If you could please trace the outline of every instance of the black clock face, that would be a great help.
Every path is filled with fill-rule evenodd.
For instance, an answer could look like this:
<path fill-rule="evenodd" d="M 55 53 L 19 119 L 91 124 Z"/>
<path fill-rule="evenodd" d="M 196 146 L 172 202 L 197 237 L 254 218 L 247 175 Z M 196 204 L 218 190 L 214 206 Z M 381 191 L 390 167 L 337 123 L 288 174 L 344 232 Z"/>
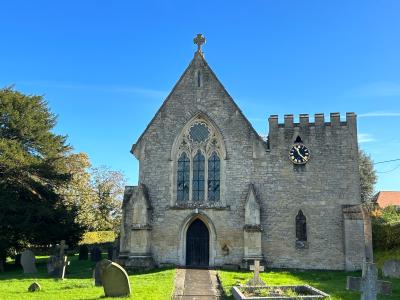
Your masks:
<path fill-rule="evenodd" d="M 295 164 L 304 164 L 308 161 L 310 157 L 310 153 L 306 146 L 304 144 L 300 143 L 295 143 L 291 149 L 289 153 L 289 157 L 291 161 Z"/>

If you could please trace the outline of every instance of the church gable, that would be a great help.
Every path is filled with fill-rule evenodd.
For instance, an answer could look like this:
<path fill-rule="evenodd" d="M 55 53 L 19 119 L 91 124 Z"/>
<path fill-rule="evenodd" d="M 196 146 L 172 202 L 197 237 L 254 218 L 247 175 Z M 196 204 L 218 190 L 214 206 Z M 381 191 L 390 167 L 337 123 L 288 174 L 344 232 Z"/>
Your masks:
<path fill-rule="evenodd" d="M 160 136 L 164 138 L 174 133 L 173 141 L 185 125 L 198 114 L 202 114 L 214 122 L 220 127 L 231 127 L 233 123 L 241 122 L 240 127 L 247 135 L 253 137 L 261 143 L 262 140 L 225 89 L 207 63 L 200 49 L 195 54 L 191 62 L 147 127 L 138 140 L 133 146 L 131 152 L 140 160 L 147 141 L 153 141 L 156 136 L 158 141 Z"/>

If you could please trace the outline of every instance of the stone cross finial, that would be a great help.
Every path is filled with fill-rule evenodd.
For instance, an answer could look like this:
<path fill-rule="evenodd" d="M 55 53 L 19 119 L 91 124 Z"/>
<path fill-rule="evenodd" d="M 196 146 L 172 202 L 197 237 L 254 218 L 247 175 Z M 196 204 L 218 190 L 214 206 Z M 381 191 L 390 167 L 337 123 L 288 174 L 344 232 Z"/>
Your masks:
<path fill-rule="evenodd" d="M 202 45 L 206 43 L 206 41 L 205 37 L 201 34 L 197 34 L 197 35 L 193 40 L 194 44 L 197 44 L 198 47 L 197 52 L 202 53 L 201 49 Z"/>

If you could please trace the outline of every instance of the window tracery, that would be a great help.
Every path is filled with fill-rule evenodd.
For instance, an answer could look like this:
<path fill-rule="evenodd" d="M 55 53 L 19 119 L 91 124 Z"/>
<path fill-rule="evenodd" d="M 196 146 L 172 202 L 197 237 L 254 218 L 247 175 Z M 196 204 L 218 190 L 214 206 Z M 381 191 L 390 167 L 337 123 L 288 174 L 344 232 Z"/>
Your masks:
<path fill-rule="evenodd" d="M 224 148 L 221 136 L 214 126 L 205 119 L 198 117 L 188 123 L 184 128 L 181 134 L 174 143 L 177 167 L 176 172 L 176 190 L 175 201 L 182 203 L 186 202 L 199 205 L 203 205 L 209 203 L 218 203 L 221 199 L 221 158 L 224 159 Z"/>

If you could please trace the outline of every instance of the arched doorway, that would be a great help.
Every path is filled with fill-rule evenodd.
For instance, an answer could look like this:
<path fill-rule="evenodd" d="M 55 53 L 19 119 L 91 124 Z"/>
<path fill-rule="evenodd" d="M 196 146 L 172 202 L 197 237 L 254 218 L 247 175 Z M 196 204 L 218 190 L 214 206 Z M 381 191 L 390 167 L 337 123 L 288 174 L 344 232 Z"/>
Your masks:
<path fill-rule="evenodd" d="M 195 219 L 190 225 L 187 230 L 186 239 L 186 266 L 204 267 L 209 265 L 209 231 L 206 225 L 199 219 Z"/>

